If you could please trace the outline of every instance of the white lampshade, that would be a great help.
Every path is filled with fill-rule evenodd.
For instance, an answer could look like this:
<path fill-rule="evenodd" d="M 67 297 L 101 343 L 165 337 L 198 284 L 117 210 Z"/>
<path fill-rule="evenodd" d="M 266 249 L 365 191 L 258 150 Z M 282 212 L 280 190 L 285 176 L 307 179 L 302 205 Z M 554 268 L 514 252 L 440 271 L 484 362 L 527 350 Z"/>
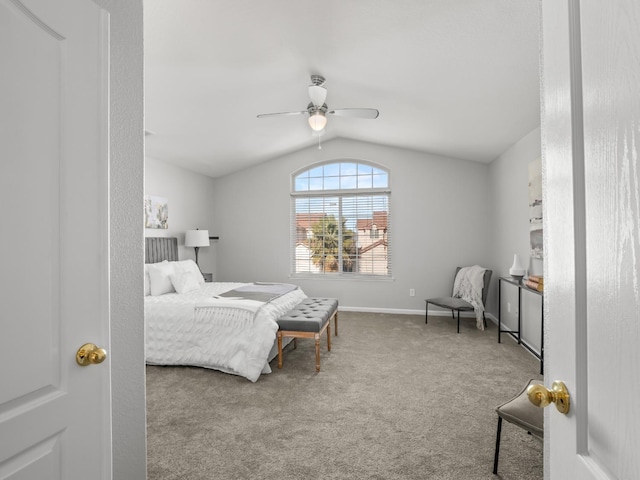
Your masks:
<path fill-rule="evenodd" d="M 210 246 L 209 234 L 208 230 L 188 230 L 185 235 L 185 247 L 203 247 Z"/>
<path fill-rule="evenodd" d="M 309 124 L 313 131 L 319 131 L 323 130 L 327 122 L 327 118 L 322 111 L 318 110 L 314 114 L 310 115 L 309 120 Z"/>

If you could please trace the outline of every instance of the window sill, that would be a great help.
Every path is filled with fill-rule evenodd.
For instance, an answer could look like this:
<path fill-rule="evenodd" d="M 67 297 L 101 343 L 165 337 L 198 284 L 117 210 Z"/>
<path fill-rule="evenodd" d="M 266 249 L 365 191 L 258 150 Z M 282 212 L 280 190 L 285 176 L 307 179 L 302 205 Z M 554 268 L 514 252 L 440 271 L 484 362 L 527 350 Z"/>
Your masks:
<path fill-rule="evenodd" d="M 306 280 L 333 281 L 363 282 L 394 282 L 395 278 L 391 276 L 385 276 L 361 275 L 351 274 L 347 275 L 343 274 L 318 274 L 299 273 L 295 274 L 289 274 L 289 278 L 293 279 Z"/>

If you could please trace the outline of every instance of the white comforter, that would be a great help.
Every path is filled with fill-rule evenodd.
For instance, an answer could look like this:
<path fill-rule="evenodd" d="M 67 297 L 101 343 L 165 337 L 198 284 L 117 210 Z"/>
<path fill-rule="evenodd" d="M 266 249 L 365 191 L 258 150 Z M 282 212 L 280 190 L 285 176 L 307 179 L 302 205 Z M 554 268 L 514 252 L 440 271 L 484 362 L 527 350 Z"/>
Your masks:
<path fill-rule="evenodd" d="M 182 294 L 173 293 L 145 297 L 146 358 L 147 364 L 166 365 L 189 365 L 215 369 L 245 377 L 254 383 L 262 373 L 270 373 L 269 354 L 274 344 L 278 328 L 276 319 L 291 309 L 307 296 L 299 288 L 267 303 L 242 299 L 212 298 L 217 295 L 248 284 L 215 282 L 204 284 L 200 289 Z"/>

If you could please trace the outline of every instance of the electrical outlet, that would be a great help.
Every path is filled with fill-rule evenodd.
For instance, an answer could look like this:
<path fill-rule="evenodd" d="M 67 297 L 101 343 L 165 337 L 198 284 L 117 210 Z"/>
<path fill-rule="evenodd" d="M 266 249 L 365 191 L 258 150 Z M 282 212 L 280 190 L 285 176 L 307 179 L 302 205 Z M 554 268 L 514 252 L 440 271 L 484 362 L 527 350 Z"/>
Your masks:
<path fill-rule="evenodd" d="M 416 296 L 415 295 L 415 289 L 411 288 L 409 291 L 409 295 L 412 297 Z"/>
<path fill-rule="evenodd" d="M 507 302 L 507 312 L 510 313 L 511 311 L 511 306 L 510 302 Z"/>

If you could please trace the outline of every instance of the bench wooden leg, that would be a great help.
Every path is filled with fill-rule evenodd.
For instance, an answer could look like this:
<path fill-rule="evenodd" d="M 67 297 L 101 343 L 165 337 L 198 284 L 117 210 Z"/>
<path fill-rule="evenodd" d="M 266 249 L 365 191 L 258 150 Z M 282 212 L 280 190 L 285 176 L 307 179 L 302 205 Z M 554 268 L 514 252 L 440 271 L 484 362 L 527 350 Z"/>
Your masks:
<path fill-rule="evenodd" d="M 329 318 L 322 326 L 319 332 L 283 330 L 279 330 L 277 333 L 278 347 L 278 367 L 282 369 L 283 359 L 283 350 L 282 352 L 283 337 L 293 337 L 294 347 L 295 349 L 297 345 L 297 338 L 313 338 L 315 341 L 316 371 L 320 372 L 320 343 L 322 334 L 326 331 L 327 339 L 327 349 L 331 351 L 331 327 L 330 323 L 331 319 Z"/>
<path fill-rule="evenodd" d="M 337 336 L 338 336 L 338 312 L 337 309 L 334 315 L 334 335 Z"/>
<path fill-rule="evenodd" d="M 316 332 L 315 337 L 315 341 L 316 361 L 316 371 L 319 372 L 320 370 L 320 334 Z"/>

